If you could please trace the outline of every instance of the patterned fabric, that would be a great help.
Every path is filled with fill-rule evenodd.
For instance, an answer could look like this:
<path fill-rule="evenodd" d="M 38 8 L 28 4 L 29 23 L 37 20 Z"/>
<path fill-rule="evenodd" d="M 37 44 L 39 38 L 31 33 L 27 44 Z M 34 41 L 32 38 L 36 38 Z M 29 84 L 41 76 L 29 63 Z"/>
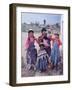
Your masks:
<path fill-rule="evenodd" d="M 44 49 L 43 50 L 39 50 L 37 60 L 37 68 L 38 70 L 43 71 L 47 70 L 48 64 L 48 57 L 49 59 L 48 55 Z"/>

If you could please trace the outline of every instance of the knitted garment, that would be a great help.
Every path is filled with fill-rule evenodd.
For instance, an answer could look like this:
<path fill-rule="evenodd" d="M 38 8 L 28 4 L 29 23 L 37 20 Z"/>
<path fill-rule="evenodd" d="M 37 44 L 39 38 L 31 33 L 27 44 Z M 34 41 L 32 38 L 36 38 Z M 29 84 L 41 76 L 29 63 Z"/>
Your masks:
<path fill-rule="evenodd" d="M 44 50 L 39 50 L 37 58 L 37 68 L 38 70 L 43 71 L 47 70 L 48 64 L 48 59 L 49 57 L 45 50 L 43 49 Z"/>

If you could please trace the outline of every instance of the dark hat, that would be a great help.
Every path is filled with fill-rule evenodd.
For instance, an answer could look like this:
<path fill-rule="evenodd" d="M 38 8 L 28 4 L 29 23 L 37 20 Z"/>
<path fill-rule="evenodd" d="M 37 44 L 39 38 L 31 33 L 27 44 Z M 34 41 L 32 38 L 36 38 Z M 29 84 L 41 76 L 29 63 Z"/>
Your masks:
<path fill-rule="evenodd" d="M 46 31 L 48 31 L 44 28 L 42 28 L 41 32 Z"/>
<path fill-rule="evenodd" d="M 28 32 L 28 33 L 32 33 L 30 32 L 34 33 L 34 32 L 31 28 Z"/>
<path fill-rule="evenodd" d="M 54 33 L 54 35 L 59 36 L 59 34 L 58 33 Z"/>

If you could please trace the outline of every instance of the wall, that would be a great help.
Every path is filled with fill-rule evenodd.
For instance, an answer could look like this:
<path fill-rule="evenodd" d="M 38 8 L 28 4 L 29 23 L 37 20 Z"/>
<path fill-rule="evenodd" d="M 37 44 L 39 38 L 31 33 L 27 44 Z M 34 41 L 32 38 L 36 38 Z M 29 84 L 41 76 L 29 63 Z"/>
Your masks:
<path fill-rule="evenodd" d="M 42 90 L 44 89 L 49 90 L 47 89 L 53 90 L 51 89 L 56 90 L 65 90 L 63 89 L 68 90 L 66 89 L 71 90 L 72 88 L 72 82 L 70 84 L 65 84 L 51 85 L 36 86 L 21 87 L 12 87 L 8 85 L 9 79 L 9 4 L 12 3 L 29 3 L 34 4 L 32 3 L 37 4 L 41 4 L 56 5 L 61 5 L 59 6 L 63 5 L 67 6 L 71 6 L 71 11 L 72 11 L 72 6 L 72 0 L 59 0 L 61 1 L 57 0 L 0 0 L 0 90 L 25 90 L 23 89 L 27 90 L 30 89 L 28 90 L 33 90 L 42 89 Z M 71 22 L 72 20 L 72 18 L 71 16 Z M 72 17 L 72 14 L 71 12 L 71 15 Z M 71 77 L 71 82 L 72 80 L 72 79 Z M 72 30 L 72 25 L 71 28 Z M 72 35 L 71 38 L 72 40 Z M 72 76 L 72 71 L 71 74 Z M 71 49 L 72 51 L 72 48 Z M 71 63 L 72 65 L 72 62 Z M 72 69 L 72 66 L 71 67 Z"/>

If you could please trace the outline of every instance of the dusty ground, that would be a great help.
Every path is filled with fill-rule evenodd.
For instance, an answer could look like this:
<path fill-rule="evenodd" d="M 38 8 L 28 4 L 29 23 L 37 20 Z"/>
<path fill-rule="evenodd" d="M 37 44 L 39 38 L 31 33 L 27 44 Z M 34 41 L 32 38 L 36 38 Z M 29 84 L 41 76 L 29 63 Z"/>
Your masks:
<path fill-rule="evenodd" d="M 22 62 L 21 72 L 21 76 L 24 77 L 39 76 L 43 76 L 56 75 L 62 75 L 63 73 L 63 64 L 60 62 L 58 66 L 58 67 L 57 71 L 55 68 L 51 69 L 53 68 L 48 68 L 47 71 L 43 72 L 39 72 L 38 70 L 34 70 L 34 69 L 29 70 L 27 65 L 23 63 Z"/>

